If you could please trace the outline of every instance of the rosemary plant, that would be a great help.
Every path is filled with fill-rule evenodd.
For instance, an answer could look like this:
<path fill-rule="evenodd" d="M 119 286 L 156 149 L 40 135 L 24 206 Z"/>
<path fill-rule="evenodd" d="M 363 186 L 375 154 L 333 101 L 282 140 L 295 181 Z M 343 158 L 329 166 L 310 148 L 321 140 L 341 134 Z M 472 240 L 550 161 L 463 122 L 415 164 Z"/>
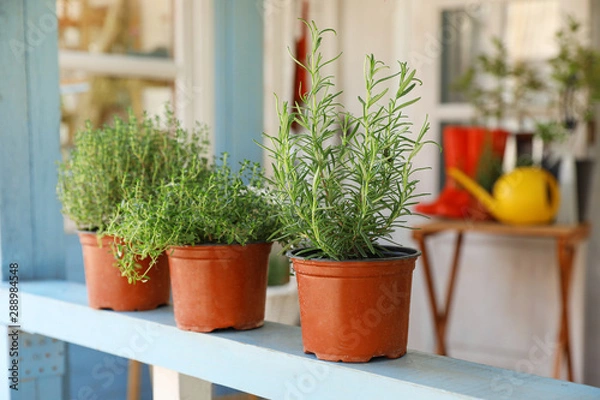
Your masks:
<path fill-rule="evenodd" d="M 188 246 L 206 244 L 245 244 L 253 242 L 266 242 L 278 227 L 277 209 L 264 185 L 264 178 L 260 167 L 245 160 L 237 172 L 232 171 L 227 162 L 227 154 L 224 154 L 219 165 L 213 167 L 207 174 L 204 164 L 196 159 L 180 171 L 174 171 L 168 183 L 158 188 L 152 195 L 148 196 L 136 188 L 121 204 L 113 224 L 108 228 L 108 232 L 123 239 L 116 249 L 119 259 L 119 267 L 130 283 L 147 280 L 147 272 L 140 269 L 135 258 L 151 258 L 150 268 L 156 263 L 157 258 L 172 246 Z"/>
<path fill-rule="evenodd" d="M 417 197 L 415 173 L 421 169 L 413 166 L 413 160 L 426 142 L 423 137 L 429 128 L 429 122 L 425 122 L 415 138 L 411 133 L 412 124 L 403 111 L 420 98 L 406 98 L 420 81 L 406 63 L 399 63 L 399 71 L 390 74 L 387 67 L 372 55 L 366 56 L 364 72 L 365 96 L 358 98 L 363 112 L 359 115 L 338 111 L 345 108 L 338 100 L 341 92 L 334 89 L 333 76 L 324 74 L 324 68 L 339 58 L 325 59 L 320 50 L 324 35 L 336 32 L 330 29 L 319 30 L 314 22 L 305 22 L 311 31 L 312 45 L 305 64 L 294 60 L 309 73 L 311 85 L 306 94 L 301 96 L 302 103 L 291 107 L 285 102 L 277 107 L 280 123 L 278 135 L 266 136 L 272 142 L 270 147 L 264 146 L 273 159 L 273 183 L 282 206 L 281 215 L 282 227 L 276 236 L 289 247 L 303 247 L 299 254 L 310 257 L 322 257 L 336 260 L 375 257 L 383 255 L 380 239 L 391 240 L 391 234 L 397 228 L 406 226 L 402 218 L 409 215 Z M 290 131 L 294 121 L 302 128 L 297 134 Z M 383 86 L 395 82 L 392 92 Z"/>
<path fill-rule="evenodd" d="M 115 116 L 113 124 L 96 129 L 88 122 L 83 130 L 76 134 L 74 148 L 67 159 L 58 165 L 59 172 L 57 194 L 63 206 L 63 213 L 73 219 L 79 229 L 102 233 L 115 217 L 118 206 L 125 197 L 129 188 L 134 187 L 145 193 L 150 192 L 163 183 L 172 172 L 183 168 L 183 163 L 195 154 L 202 154 L 205 150 L 205 133 L 198 131 L 193 133 L 190 147 L 183 148 L 176 143 L 188 140 L 187 134 L 178 124 L 171 112 L 167 110 L 165 121 L 145 115 L 139 120 L 130 112 L 127 121 Z"/>

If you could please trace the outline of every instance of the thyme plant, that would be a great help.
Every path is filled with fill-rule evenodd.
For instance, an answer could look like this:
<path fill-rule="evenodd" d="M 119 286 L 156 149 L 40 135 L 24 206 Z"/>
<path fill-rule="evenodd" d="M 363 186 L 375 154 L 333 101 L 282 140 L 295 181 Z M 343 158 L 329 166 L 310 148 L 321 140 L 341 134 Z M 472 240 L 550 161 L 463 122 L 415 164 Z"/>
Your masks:
<path fill-rule="evenodd" d="M 325 74 L 324 68 L 339 58 L 326 59 L 320 51 L 324 35 L 336 32 L 330 29 L 319 30 L 314 22 L 305 22 L 310 30 L 313 43 L 305 64 L 295 60 L 310 76 L 311 87 L 301 98 L 302 102 L 291 107 L 287 102 L 277 106 L 280 124 L 278 135 L 269 136 L 271 147 L 265 147 L 273 159 L 273 182 L 282 206 L 281 215 L 282 227 L 276 236 L 288 247 L 304 247 L 299 253 L 311 257 L 322 257 L 337 260 L 376 257 L 383 255 L 380 239 L 391 240 L 391 234 L 397 228 L 406 226 L 403 217 L 412 214 L 410 207 L 416 203 L 417 169 L 412 162 L 426 142 L 423 137 L 430 127 L 426 120 L 415 137 L 411 132 L 412 124 L 404 109 L 420 99 L 407 97 L 420 82 L 406 63 L 399 63 L 399 71 L 390 74 L 387 67 L 372 55 L 366 56 L 364 68 L 365 95 L 358 98 L 363 112 L 356 116 L 348 112 L 338 112 L 345 107 L 338 102 L 341 91 L 335 91 L 333 76 Z M 302 129 L 297 134 L 291 131 L 292 123 L 297 123 Z M 395 81 L 392 91 L 384 86 Z"/>
<path fill-rule="evenodd" d="M 266 242 L 278 227 L 277 209 L 264 183 L 264 178 L 259 165 L 244 160 L 237 172 L 229 167 L 225 153 L 219 165 L 212 167 L 207 173 L 204 165 L 196 159 L 180 171 L 174 171 L 169 182 L 161 186 L 150 197 L 136 189 L 121 204 L 113 224 L 108 228 L 108 232 L 122 239 L 115 249 L 119 258 L 118 264 L 123 276 L 127 277 L 130 283 L 147 280 L 147 272 L 139 268 L 136 259 L 150 257 L 150 269 L 156 262 L 157 258 L 172 246 L 188 246 L 206 244 L 245 244 L 255 242 Z"/>
<path fill-rule="evenodd" d="M 139 119 L 130 112 L 127 121 L 115 116 L 113 124 L 96 129 L 88 122 L 83 130 L 78 131 L 75 138 L 75 146 L 68 157 L 58 165 L 58 179 L 57 194 L 63 206 L 63 213 L 71 218 L 79 229 L 102 233 L 115 217 L 117 209 L 129 189 L 134 186 L 145 193 L 152 191 L 163 183 L 171 173 L 184 167 L 184 162 L 206 151 L 206 133 L 199 130 L 192 132 L 191 139 L 167 109 L 164 121 L 157 117 L 152 118 L 146 115 Z M 187 147 L 176 145 L 180 142 L 189 140 L 191 144 Z"/>

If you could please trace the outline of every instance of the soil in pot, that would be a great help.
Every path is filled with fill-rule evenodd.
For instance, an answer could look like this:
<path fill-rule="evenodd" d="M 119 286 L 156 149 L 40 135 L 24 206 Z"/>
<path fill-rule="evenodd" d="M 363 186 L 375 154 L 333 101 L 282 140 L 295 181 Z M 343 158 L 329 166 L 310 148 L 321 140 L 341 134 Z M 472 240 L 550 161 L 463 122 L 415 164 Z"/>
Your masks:
<path fill-rule="evenodd" d="M 242 245 L 211 245 L 176 247 L 167 251 L 171 274 L 175 320 L 180 329 L 201 332 L 209 332 L 217 329 L 230 328 L 241 330 L 257 328 L 263 325 L 265 311 L 268 259 L 271 247 L 270 242 Z"/>
<path fill-rule="evenodd" d="M 138 282 L 134 284 L 129 284 L 126 278 L 121 276 L 120 270 L 116 267 L 114 257 L 111 251 L 114 238 L 110 236 L 103 236 L 99 244 L 96 234 L 88 232 L 79 232 L 80 241 L 82 246 L 87 290 L 90 307 L 97 309 L 110 309 L 116 311 L 140 311 L 154 309 L 169 302 L 170 290 L 169 270 L 166 256 L 161 256 L 148 273 L 150 279 L 146 282 Z M 147 269 L 149 265 L 149 259 L 138 261 L 143 268 Z"/>
<path fill-rule="evenodd" d="M 393 251 L 389 258 L 362 260 L 338 261 L 315 259 L 305 259 L 291 255 L 297 279 L 300 307 L 303 346 L 306 353 L 313 353 L 321 360 L 352 362 L 366 362 L 375 357 L 399 358 L 406 353 L 407 345 L 412 278 L 415 262 L 420 253 L 416 250 L 407 248 L 389 247 Z"/>

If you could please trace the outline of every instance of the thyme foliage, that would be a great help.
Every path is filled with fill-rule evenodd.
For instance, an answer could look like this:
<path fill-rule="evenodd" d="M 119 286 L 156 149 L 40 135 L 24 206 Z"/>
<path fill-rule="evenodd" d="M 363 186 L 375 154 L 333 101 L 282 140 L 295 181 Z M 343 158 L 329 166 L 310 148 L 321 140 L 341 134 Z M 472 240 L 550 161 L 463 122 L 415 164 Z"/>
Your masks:
<path fill-rule="evenodd" d="M 108 228 L 108 232 L 122 239 L 115 249 L 119 258 L 118 264 L 123 276 L 127 277 L 130 283 L 148 279 L 147 272 L 140 269 L 136 260 L 149 257 L 151 261 L 150 268 L 156 263 L 157 258 L 172 246 L 180 246 L 208 244 L 245 244 L 253 242 L 266 242 L 278 227 L 277 208 L 264 184 L 264 177 L 258 164 L 244 161 L 236 172 L 231 169 L 224 154 L 219 165 L 213 166 L 207 171 L 204 164 L 195 159 L 183 169 L 174 173 L 168 183 L 161 186 L 150 196 L 135 188 L 121 204 L 113 224 Z"/>
<path fill-rule="evenodd" d="M 185 167 L 185 162 L 206 152 L 206 131 L 200 128 L 191 133 L 191 138 L 181 127 L 170 110 L 166 110 L 164 120 L 144 114 L 142 118 L 136 118 L 131 111 L 126 121 L 116 116 L 113 123 L 96 129 L 88 122 L 85 127 L 76 134 L 74 148 L 66 159 L 58 165 L 58 176 L 57 195 L 63 206 L 62 212 L 73 220 L 79 229 L 102 233 L 115 217 L 119 205 L 126 196 L 129 189 L 135 186 L 139 192 L 149 193 L 165 182 L 172 173 Z M 180 142 L 189 142 L 189 146 L 179 146 Z"/>
<path fill-rule="evenodd" d="M 399 71 L 391 73 L 386 65 L 371 55 L 366 57 L 364 67 L 365 94 L 358 98 L 363 111 L 357 116 L 343 110 L 345 106 L 339 102 L 341 91 L 336 91 L 333 76 L 325 74 L 325 67 L 337 60 L 341 55 L 327 60 L 320 51 L 325 35 L 336 32 L 330 29 L 319 30 L 314 22 L 305 22 L 310 29 L 312 44 L 306 63 L 296 62 L 308 72 L 311 84 L 306 94 L 301 96 L 302 103 L 291 106 L 286 102 L 276 104 L 280 125 L 278 135 L 265 135 L 270 141 L 271 146 L 265 146 L 273 161 L 273 183 L 282 206 L 281 215 L 282 227 L 276 236 L 288 247 L 305 247 L 301 254 L 313 257 L 322 257 L 336 260 L 375 257 L 382 254 L 382 249 L 377 243 L 382 239 L 391 240 L 391 234 L 397 228 L 406 227 L 403 217 L 412 214 L 410 207 L 416 204 L 418 181 L 414 174 L 420 170 L 413 165 L 414 158 L 427 142 L 424 138 L 430 124 L 426 121 L 415 136 L 411 131 L 413 125 L 403 110 L 420 99 L 410 97 L 411 92 L 420 82 L 406 63 L 399 63 Z M 294 121 L 302 128 L 298 133 L 291 130 Z M 387 87 L 392 82 L 392 91 Z"/>

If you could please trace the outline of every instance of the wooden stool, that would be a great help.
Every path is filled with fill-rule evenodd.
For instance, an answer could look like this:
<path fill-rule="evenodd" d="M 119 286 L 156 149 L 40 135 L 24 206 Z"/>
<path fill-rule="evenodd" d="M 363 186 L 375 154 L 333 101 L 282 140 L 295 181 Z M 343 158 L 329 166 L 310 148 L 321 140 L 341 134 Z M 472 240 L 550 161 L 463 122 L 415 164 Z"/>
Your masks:
<path fill-rule="evenodd" d="M 559 272 L 561 307 L 560 322 L 558 330 L 558 347 L 556 351 L 555 358 L 553 377 L 559 379 L 561 375 L 561 368 L 564 356 L 566 360 L 568 381 L 573 381 L 573 372 L 569 328 L 569 314 L 570 286 L 576 245 L 581 241 L 589 236 L 590 228 L 588 224 L 572 225 L 514 226 L 488 222 L 452 221 L 448 220 L 434 222 L 416 227 L 413 233 L 413 238 L 417 241 L 422 253 L 422 261 L 433 319 L 436 343 L 436 354 L 447 355 L 446 342 L 446 330 L 448 322 L 450 309 L 455 289 L 455 284 L 463 241 L 463 235 L 470 232 L 496 235 L 547 238 L 555 239 L 557 247 L 557 259 Z M 429 257 L 426 245 L 426 238 L 442 232 L 453 232 L 457 233 L 449 281 L 444 305 L 440 308 L 438 304 Z"/>

